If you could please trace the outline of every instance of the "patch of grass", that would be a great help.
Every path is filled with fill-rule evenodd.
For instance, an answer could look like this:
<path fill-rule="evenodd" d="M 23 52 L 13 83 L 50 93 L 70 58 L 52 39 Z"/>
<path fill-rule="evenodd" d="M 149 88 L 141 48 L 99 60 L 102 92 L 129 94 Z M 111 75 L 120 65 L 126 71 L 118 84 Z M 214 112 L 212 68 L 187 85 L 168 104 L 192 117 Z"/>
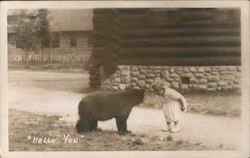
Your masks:
<path fill-rule="evenodd" d="M 183 141 L 181 140 L 179 140 L 175 142 L 177 143 L 175 144 L 179 145 L 183 144 Z"/>
<path fill-rule="evenodd" d="M 173 137 L 170 135 L 168 136 L 167 137 L 167 141 L 173 141 Z"/>
<path fill-rule="evenodd" d="M 133 146 L 136 145 L 143 145 L 144 144 L 142 140 L 139 138 L 134 139 L 136 140 L 132 140 L 132 144 Z"/>
<path fill-rule="evenodd" d="M 164 141 L 160 140 L 158 136 L 152 137 L 146 135 L 136 134 L 119 135 L 117 131 L 99 131 L 86 133 L 82 135 L 78 134 L 75 129 L 74 125 L 70 125 L 66 122 L 61 120 L 59 116 L 38 115 L 27 112 L 18 111 L 11 109 L 9 111 L 9 147 L 10 151 L 152 151 L 185 150 L 214 150 L 214 147 L 200 146 L 202 145 L 197 146 L 196 144 L 183 141 L 174 140 L 171 136 L 166 137 L 168 141 Z M 44 141 L 55 139 L 55 143 L 44 143 L 38 144 L 38 139 L 43 139 L 48 139 Z M 65 143 L 65 138 L 68 136 L 69 138 Z"/>

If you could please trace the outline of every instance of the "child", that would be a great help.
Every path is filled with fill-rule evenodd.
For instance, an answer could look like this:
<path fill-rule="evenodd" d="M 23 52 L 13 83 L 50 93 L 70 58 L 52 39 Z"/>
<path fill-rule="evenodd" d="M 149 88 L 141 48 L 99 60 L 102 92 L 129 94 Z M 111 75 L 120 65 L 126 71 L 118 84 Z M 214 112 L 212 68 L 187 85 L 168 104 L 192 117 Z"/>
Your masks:
<path fill-rule="evenodd" d="M 158 95 L 161 103 L 163 106 L 164 115 L 167 123 L 167 127 L 170 132 L 174 133 L 179 131 L 180 130 L 179 123 L 180 115 L 181 111 L 187 112 L 187 104 L 186 100 L 180 93 L 175 90 L 168 87 L 166 83 L 160 80 L 156 80 L 151 86 L 156 95 Z"/>

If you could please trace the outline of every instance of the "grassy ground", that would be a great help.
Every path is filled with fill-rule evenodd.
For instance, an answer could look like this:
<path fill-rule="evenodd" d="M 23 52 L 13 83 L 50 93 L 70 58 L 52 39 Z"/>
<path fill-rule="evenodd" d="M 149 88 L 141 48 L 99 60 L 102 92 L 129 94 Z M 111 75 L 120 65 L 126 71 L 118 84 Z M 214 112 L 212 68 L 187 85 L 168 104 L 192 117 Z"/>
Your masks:
<path fill-rule="evenodd" d="M 239 117 L 241 114 L 241 96 L 240 92 L 236 91 L 232 91 L 214 92 L 207 92 L 198 91 L 194 92 L 187 92 L 183 94 L 186 99 L 187 99 L 188 105 L 188 111 L 194 113 L 206 114 L 211 115 L 219 116 L 232 117 Z M 150 93 L 142 106 L 148 107 L 152 107 L 161 108 L 161 106 L 158 101 L 156 97 L 155 97 L 151 94 Z"/>
<path fill-rule="evenodd" d="M 61 120 L 60 116 L 53 116 L 32 114 L 27 112 L 23 112 L 14 110 L 9 110 L 9 124 L 10 130 L 9 128 L 10 151 L 126 151 L 143 151 L 147 150 L 154 151 L 164 150 L 162 151 L 181 150 L 223 150 L 224 146 L 219 146 L 214 148 L 205 146 L 201 143 L 192 143 L 187 141 L 179 140 L 175 140 L 169 133 L 164 137 L 150 136 L 139 134 L 118 135 L 116 131 L 103 131 L 93 132 L 87 133 L 83 135 L 76 133 L 75 127 Z M 38 144 L 39 140 L 35 141 L 36 137 L 43 139 L 50 137 L 50 140 L 55 139 L 55 143 Z M 64 135 L 68 135 L 69 134 L 72 139 L 78 140 L 77 143 L 64 142 Z"/>

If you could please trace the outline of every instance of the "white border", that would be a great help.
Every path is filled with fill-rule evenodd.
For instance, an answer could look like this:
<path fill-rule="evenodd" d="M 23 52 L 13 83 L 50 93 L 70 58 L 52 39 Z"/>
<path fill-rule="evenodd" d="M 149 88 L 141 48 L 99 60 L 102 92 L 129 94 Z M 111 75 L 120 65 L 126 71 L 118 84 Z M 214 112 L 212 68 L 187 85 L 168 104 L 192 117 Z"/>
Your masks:
<path fill-rule="evenodd" d="M 12 1 L 6 2 L 0 2 L 1 18 L 1 43 L 0 64 L 1 72 L 0 70 L 1 104 L 1 138 L 1 146 L 3 150 L 3 157 L 7 158 L 24 157 L 22 158 L 45 157 L 59 157 L 63 158 L 72 157 L 79 158 L 84 156 L 89 157 L 162 157 L 224 157 L 241 158 L 249 157 L 249 2 L 247 1 L 46 1 Z M 210 7 L 214 8 L 233 7 L 237 7 L 241 8 L 241 18 L 242 24 L 241 23 L 242 58 L 242 126 L 243 132 L 240 134 L 242 139 L 242 150 L 238 151 L 149 151 L 109 152 L 36 152 L 8 152 L 8 86 L 7 53 L 7 10 L 10 9 L 45 8 L 52 9 L 65 9 L 104 8 L 181 8 L 199 8 Z"/>

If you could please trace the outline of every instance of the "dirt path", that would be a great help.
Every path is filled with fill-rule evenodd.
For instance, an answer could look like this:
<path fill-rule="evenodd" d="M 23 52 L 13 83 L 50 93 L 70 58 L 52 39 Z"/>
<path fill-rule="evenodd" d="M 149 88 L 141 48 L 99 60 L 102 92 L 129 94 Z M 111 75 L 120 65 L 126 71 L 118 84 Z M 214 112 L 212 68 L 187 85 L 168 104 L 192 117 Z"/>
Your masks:
<path fill-rule="evenodd" d="M 65 73 L 36 72 L 22 71 L 9 71 L 9 108 L 41 114 L 61 115 L 63 119 L 70 123 L 75 124 L 76 120 L 78 119 L 77 108 L 78 103 L 85 94 L 72 92 L 72 89 L 76 90 L 86 87 L 88 75 Z M 170 134 L 177 139 L 184 139 L 196 143 L 201 143 L 208 146 L 222 146 L 228 148 L 240 148 L 239 144 L 240 130 L 241 122 L 239 118 L 232 118 L 218 117 L 187 113 L 182 115 L 181 125 L 182 129 L 180 133 Z M 165 121 L 161 110 L 143 108 L 139 107 L 135 107 L 132 111 L 128 120 L 128 128 L 135 133 L 141 133 L 150 136 L 162 137 L 164 138 L 171 133 L 164 131 L 165 127 Z M 98 126 L 103 129 L 110 130 L 116 130 L 115 119 L 103 122 L 99 122 Z"/>

